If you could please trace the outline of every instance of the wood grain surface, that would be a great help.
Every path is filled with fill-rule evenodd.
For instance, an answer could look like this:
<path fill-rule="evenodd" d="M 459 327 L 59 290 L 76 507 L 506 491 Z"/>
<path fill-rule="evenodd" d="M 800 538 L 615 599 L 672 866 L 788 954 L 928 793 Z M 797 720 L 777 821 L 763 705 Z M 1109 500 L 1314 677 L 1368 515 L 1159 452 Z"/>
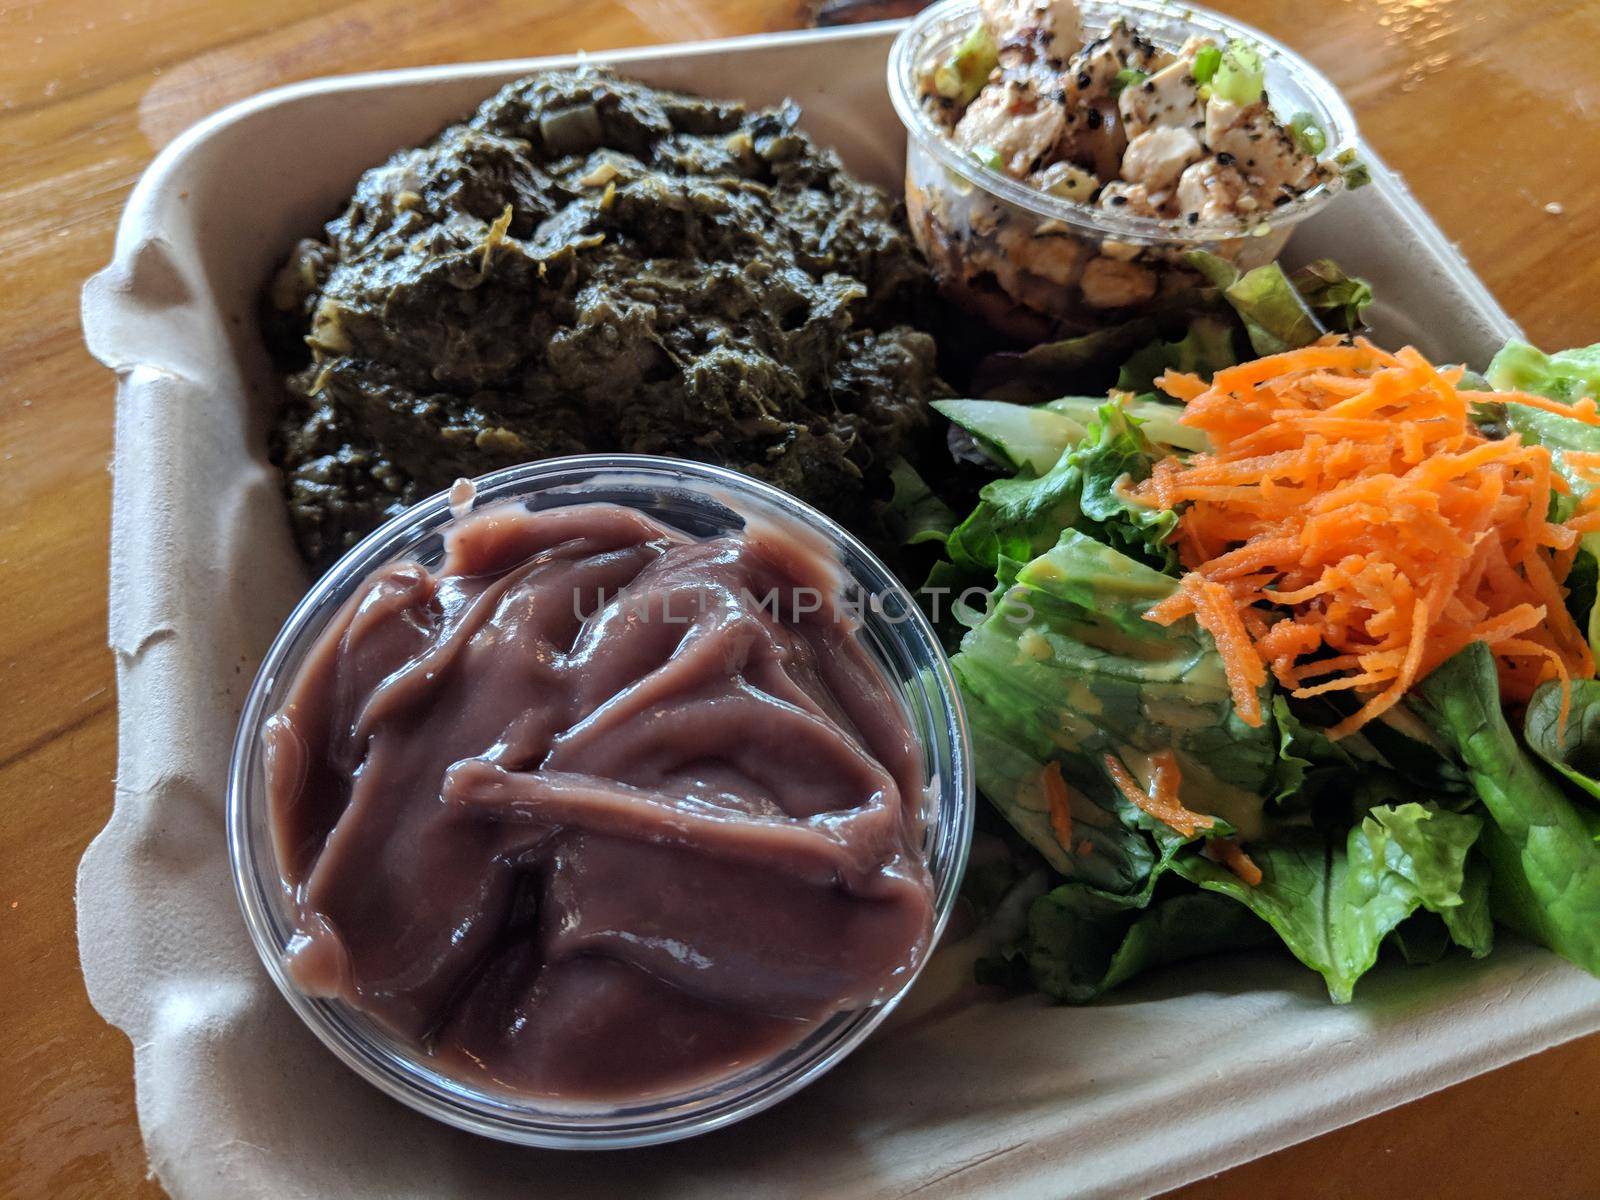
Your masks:
<path fill-rule="evenodd" d="M 220 106 L 275 84 L 327 73 L 715 37 L 796 27 L 812 17 L 792 0 L 276 0 L 61 0 L 0 6 L 0 602 L 0 1063 L 0 1195 L 33 1198 L 156 1196 L 139 1140 L 128 1042 L 89 1007 L 76 956 L 73 877 L 81 851 L 109 814 L 114 786 L 115 696 L 105 605 L 114 380 L 85 353 L 77 321 L 81 283 L 109 259 L 117 216 L 133 183 L 157 150 L 187 125 Z M 1220 0 L 1216 4 L 1299 49 L 1343 87 L 1368 138 L 1410 185 L 1532 339 L 1550 348 L 1600 340 L 1600 125 L 1600 4 L 1469 0 Z M 1600 1037 L 1566 1046 L 1183 1190 L 1183 1197 L 1585 1197 L 1600 1189 Z"/>

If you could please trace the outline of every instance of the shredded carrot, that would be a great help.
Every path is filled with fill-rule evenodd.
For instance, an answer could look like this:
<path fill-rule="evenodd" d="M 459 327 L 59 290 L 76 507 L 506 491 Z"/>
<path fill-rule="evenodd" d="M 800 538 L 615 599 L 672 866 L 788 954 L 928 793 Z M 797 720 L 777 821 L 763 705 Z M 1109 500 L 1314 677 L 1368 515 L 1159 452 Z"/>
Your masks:
<path fill-rule="evenodd" d="M 1057 841 L 1064 848 L 1072 847 L 1073 826 L 1068 791 L 1058 762 L 1051 761 L 1042 772 L 1041 781 L 1048 801 L 1050 826 Z"/>
<path fill-rule="evenodd" d="M 1590 425 L 1600 425 L 1600 412 L 1593 398 L 1585 397 L 1570 404 L 1534 394 L 1523 394 L 1513 393 L 1498 397 L 1509 402 L 1515 402 L 1578 420 Z"/>
<path fill-rule="evenodd" d="M 1187 400 L 1203 394 L 1207 389 L 1207 385 L 1195 374 L 1168 370 L 1155 382 L 1170 395 L 1178 399 Z"/>
<path fill-rule="evenodd" d="M 1264 878 L 1260 868 L 1233 838 L 1214 838 L 1207 841 L 1202 852 L 1225 867 L 1249 887 L 1258 887 Z"/>
<path fill-rule="evenodd" d="M 1342 738 L 1391 708 L 1426 674 L 1474 640 L 1490 644 L 1507 700 L 1524 701 L 1547 679 L 1560 682 L 1566 713 L 1572 680 L 1595 677 L 1595 664 L 1586 640 L 1566 611 L 1564 583 L 1578 535 L 1600 530 L 1600 502 L 1583 504 L 1566 525 L 1548 520 L 1552 493 L 1566 491 L 1546 448 L 1484 436 L 1471 419 L 1473 394 L 1459 391 L 1460 369 L 1438 370 L 1411 347 L 1390 355 L 1361 338 L 1346 346 L 1332 340 L 1218 371 L 1210 384 L 1169 371 L 1157 384 L 1187 405 L 1183 423 L 1208 434 L 1210 452 L 1160 460 L 1149 478 L 1128 490 L 1140 503 L 1179 512 L 1176 544 L 1184 571 L 1178 590 L 1147 615 L 1164 626 L 1191 615 L 1213 638 L 1222 657 L 1237 713 L 1250 725 L 1261 724 L 1260 691 L 1269 674 L 1298 697 L 1348 691 L 1362 706 L 1329 733 Z M 1600 425 L 1594 404 L 1571 406 L 1512 392 L 1498 397 Z M 1600 455 L 1567 455 L 1573 467 L 1600 469 Z"/>
<path fill-rule="evenodd" d="M 1151 774 L 1149 789 L 1143 788 L 1122 763 L 1113 754 L 1105 757 L 1106 768 L 1114 784 L 1130 803 L 1186 838 L 1213 827 L 1215 823 L 1213 817 L 1187 809 L 1179 800 L 1180 771 L 1176 758 L 1169 749 L 1150 756 Z"/>

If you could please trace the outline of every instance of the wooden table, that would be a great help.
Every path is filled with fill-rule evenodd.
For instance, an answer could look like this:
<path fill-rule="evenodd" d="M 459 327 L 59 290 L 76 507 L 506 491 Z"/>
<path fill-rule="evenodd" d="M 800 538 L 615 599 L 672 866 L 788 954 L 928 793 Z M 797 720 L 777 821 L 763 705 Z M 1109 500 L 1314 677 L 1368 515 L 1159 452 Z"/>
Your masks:
<path fill-rule="evenodd" d="M 79 854 L 110 813 L 114 778 L 115 694 L 105 608 L 113 381 L 84 351 L 77 318 L 81 282 L 109 259 L 115 222 L 131 185 L 157 150 L 192 121 L 233 100 L 296 78 L 382 67 L 551 53 L 785 29 L 808 20 L 795 0 L 278 0 L 58 0 L 0 3 L 0 264 L 0 594 L 0 958 L 6 1014 L 0 1025 L 0 1194 L 18 1197 L 160 1196 L 148 1179 L 136 1122 L 129 1043 L 89 1008 L 77 962 L 72 887 Z M 1342 86 L 1374 147 L 1397 168 L 1533 340 L 1552 348 L 1600 340 L 1600 190 L 1593 186 L 1600 157 L 1599 5 L 1475 0 L 1222 0 L 1218 4 L 1301 50 Z M 1183 1190 L 1182 1196 L 1413 1197 L 1593 1194 L 1600 1171 L 1600 1038 L 1586 1039 Z"/>

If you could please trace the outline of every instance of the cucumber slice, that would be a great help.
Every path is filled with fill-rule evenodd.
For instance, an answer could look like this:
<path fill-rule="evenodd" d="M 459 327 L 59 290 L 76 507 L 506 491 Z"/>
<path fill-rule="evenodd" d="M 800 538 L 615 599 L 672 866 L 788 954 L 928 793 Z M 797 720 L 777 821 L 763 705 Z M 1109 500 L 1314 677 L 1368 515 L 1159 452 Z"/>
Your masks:
<path fill-rule="evenodd" d="M 1182 406 L 1142 396 L 1125 403 L 1124 408 L 1129 415 L 1141 424 L 1141 431 L 1154 444 L 1188 452 L 1202 452 L 1210 449 L 1209 441 L 1204 432 L 1180 424 L 1179 419 L 1184 411 Z M 1107 401 L 1103 398 L 1069 396 L 1045 403 L 1042 407 L 1046 410 L 1069 418 L 1076 422 L 1086 424 Z"/>
<path fill-rule="evenodd" d="M 934 408 L 974 437 L 983 449 L 1014 470 L 1027 467 L 1042 476 L 1055 465 L 1063 451 L 1080 440 L 1086 432 L 1086 426 L 1073 416 L 1054 411 L 1047 406 L 1034 407 L 998 401 L 974 400 L 937 400 L 932 403 Z"/>

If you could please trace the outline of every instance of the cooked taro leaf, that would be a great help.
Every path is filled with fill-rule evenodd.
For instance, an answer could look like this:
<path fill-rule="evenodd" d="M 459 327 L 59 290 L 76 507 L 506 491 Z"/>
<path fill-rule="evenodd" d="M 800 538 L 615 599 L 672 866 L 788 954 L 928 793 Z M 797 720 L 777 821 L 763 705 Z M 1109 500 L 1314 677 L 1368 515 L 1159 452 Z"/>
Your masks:
<path fill-rule="evenodd" d="M 467 475 L 545 456 L 590 451 L 647 452 L 724 463 L 773 482 L 869 534 L 875 506 L 889 499 L 893 464 L 925 462 L 943 443 L 927 402 L 943 394 L 931 338 L 917 331 L 932 301 L 929 280 L 893 203 L 799 133 L 794 105 L 764 111 L 657 90 L 593 69 L 544 73 L 510 84 L 464 123 L 364 174 L 344 211 L 294 251 L 265 294 L 269 333 L 286 372 L 288 397 L 276 422 L 272 451 L 284 471 L 294 531 L 307 558 L 325 564 L 390 513 Z"/>

